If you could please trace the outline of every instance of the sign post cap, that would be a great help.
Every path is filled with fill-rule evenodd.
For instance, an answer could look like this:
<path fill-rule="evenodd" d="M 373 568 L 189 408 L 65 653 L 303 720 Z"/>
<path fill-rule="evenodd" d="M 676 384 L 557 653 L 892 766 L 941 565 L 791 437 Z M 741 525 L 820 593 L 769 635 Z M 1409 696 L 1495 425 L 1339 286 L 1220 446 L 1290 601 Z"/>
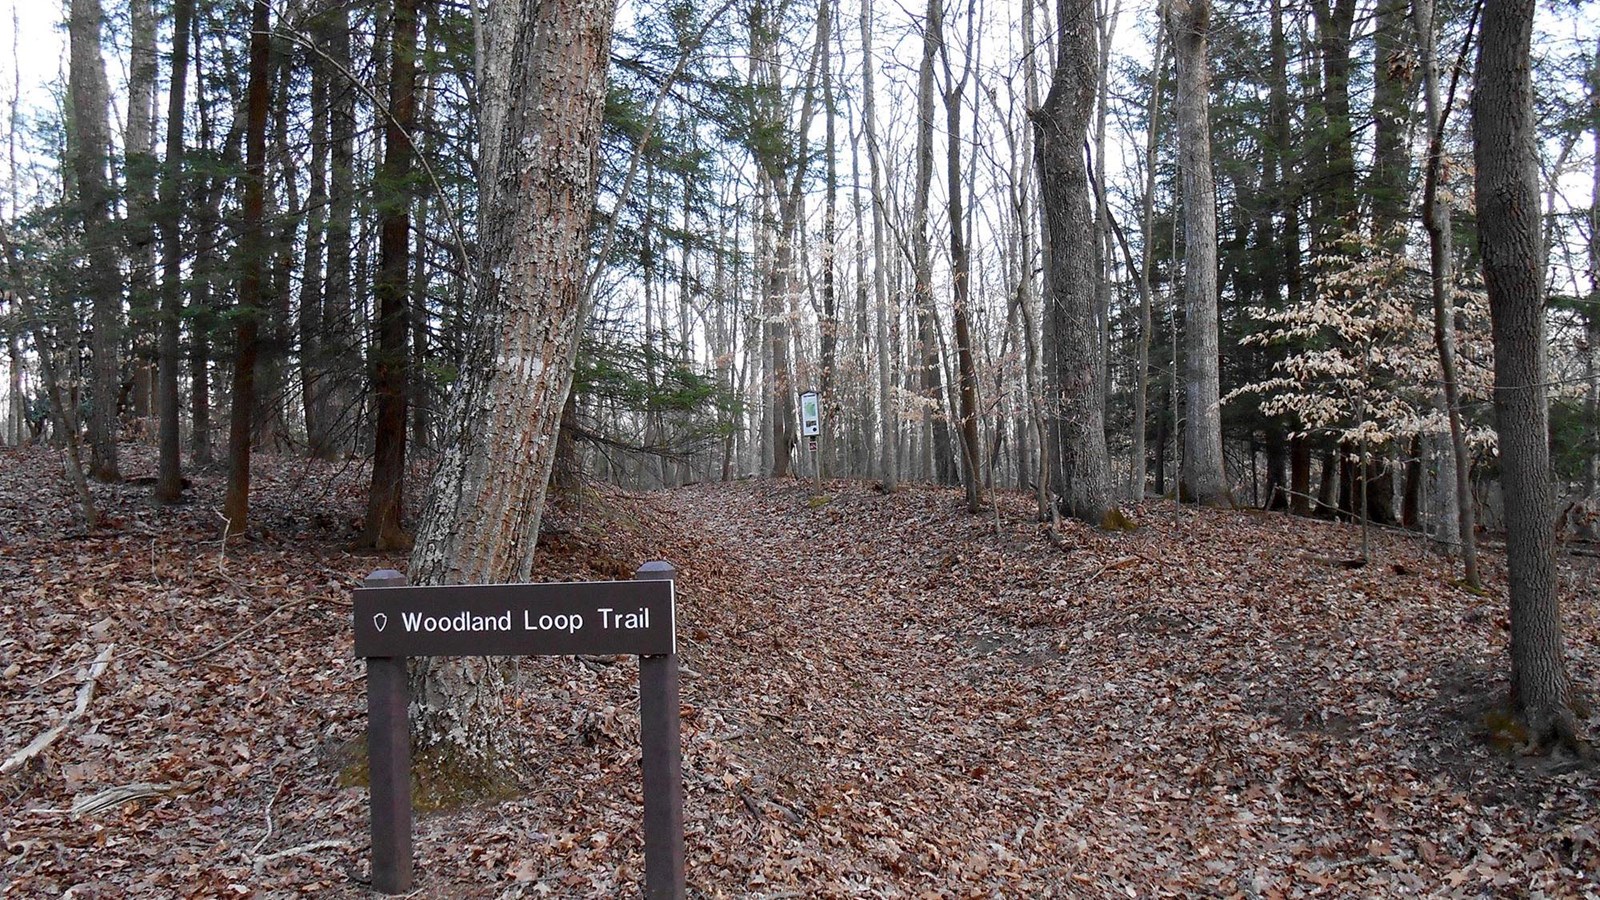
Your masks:
<path fill-rule="evenodd" d="M 371 588 L 392 587 L 401 587 L 407 585 L 407 579 L 405 575 L 396 570 L 384 568 L 373 571 L 363 581 L 363 586 Z"/>
<path fill-rule="evenodd" d="M 649 580 L 675 580 L 676 569 L 671 563 L 664 560 L 655 560 L 644 563 L 636 572 L 635 578 Z"/>

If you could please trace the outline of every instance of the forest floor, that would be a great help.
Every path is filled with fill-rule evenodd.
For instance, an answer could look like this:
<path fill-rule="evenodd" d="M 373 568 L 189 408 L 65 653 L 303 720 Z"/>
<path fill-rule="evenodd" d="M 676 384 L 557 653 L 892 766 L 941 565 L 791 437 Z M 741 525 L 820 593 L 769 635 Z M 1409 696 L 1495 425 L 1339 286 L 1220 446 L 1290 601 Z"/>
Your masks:
<path fill-rule="evenodd" d="M 1450 568 L 1410 535 L 1383 532 L 1370 566 L 1344 569 L 1359 540 L 1352 526 L 1251 512 L 1199 511 L 1156 501 L 1133 510 L 1140 529 L 1113 536 L 1068 524 L 1062 547 L 1046 540 L 1025 497 L 1001 494 L 998 510 L 969 517 L 957 491 L 914 486 L 887 497 L 858 482 L 832 482 L 817 496 L 802 482 L 743 481 L 635 495 L 593 485 L 547 513 L 537 568 L 542 579 L 628 578 L 640 562 L 663 557 L 678 566 L 688 874 L 691 897 L 1595 896 L 1600 893 L 1600 773 L 1594 766 L 1520 755 L 1497 724 L 1508 661 L 1503 563 L 1489 551 L 1487 597 L 1454 587 Z M 367 572 L 405 559 L 350 552 L 367 476 L 361 468 L 264 457 L 256 474 L 255 531 L 225 548 L 216 540 L 221 476 L 201 474 L 189 505 L 160 509 L 137 483 L 95 488 L 114 526 L 92 534 L 78 526 L 54 451 L 0 451 L 0 754 L 10 756 L 73 710 L 94 659 L 106 660 L 85 710 L 35 760 L 0 778 L 0 892 L 9 897 L 369 897 L 366 791 L 350 778 L 365 729 L 363 667 L 351 654 L 350 589 Z M 416 897 L 636 897 L 642 869 L 636 662 L 565 657 L 518 660 L 506 724 L 526 747 L 515 798 L 418 816 Z M 1596 560 L 1563 552 L 1561 576 L 1571 671 L 1587 692 L 1600 682 Z M 130 475 L 154 472 L 145 449 L 128 444 Z"/>

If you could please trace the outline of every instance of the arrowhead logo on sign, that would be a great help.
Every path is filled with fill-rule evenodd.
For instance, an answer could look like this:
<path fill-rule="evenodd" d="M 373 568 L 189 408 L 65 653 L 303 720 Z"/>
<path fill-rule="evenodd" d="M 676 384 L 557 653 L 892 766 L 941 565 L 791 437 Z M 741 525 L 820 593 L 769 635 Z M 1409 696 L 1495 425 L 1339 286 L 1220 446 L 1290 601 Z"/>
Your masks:
<path fill-rule="evenodd" d="M 378 613 L 373 616 L 373 624 L 377 631 L 382 632 L 386 626 L 387 622 L 387 616 L 383 613 Z"/>

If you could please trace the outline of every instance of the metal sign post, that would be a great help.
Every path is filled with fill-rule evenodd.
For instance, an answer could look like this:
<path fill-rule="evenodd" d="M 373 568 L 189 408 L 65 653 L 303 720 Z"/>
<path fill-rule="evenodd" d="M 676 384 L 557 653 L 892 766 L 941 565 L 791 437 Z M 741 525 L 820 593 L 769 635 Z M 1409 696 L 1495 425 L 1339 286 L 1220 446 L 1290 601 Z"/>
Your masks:
<path fill-rule="evenodd" d="M 406 659 L 411 656 L 598 655 L 640 655 L 641 740 L 644 793 L 645 897 L 682 899 L 685 893 L 679 681 L 675 642 L 675 568 L 660 560 L 642 565 L 633 581 L 407 587 L 405 576 L 393 570 L 376 570 L 354 594 L 355 655 L 367 659 L 368 741 L 371 801 L 372 871 L 374 889 L 391 895 L 410 891 L 414 880 Z"/>

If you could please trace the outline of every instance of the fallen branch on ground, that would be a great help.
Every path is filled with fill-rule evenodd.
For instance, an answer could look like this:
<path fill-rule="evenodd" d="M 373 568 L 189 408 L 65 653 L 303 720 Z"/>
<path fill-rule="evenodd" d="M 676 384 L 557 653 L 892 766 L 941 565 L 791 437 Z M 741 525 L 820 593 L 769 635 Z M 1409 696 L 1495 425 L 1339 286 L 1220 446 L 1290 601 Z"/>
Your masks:
<path fill-rule="evenodd" d="M 256 859 L 253 864 L 254 872 L 259 876 L 264 870 L 267 864 L 283 858 L 300 855 L 325 849 L 347 849 L 351 846 L 347 840 L 332 839 L 312 842 L 261 856 Z"/>
<path fill-rule="evenodd" d="M 111 643 L 102 649 L 90 666 L 77 694 L 75 706 L 55 726 L 41 734 L 27 745 L 0 764 L 0 775 L 7 774 L 22 766 L 42 752 L 61 736 L 70 725 L 85 714 L 93 696 L 97 680 L 109 665 L 115 643 Z"/>
<path fill-rule="evenodd" d="M 82 816 L 121 806 L 130 802 L 151 798 L 168 796 L 191 790 L 196 786 L 188 783 L 146 783 L 142 782 L 108 788 L 88 796 L 80 796 L 74 800 L 70 812 L 73 816 Z"/>

